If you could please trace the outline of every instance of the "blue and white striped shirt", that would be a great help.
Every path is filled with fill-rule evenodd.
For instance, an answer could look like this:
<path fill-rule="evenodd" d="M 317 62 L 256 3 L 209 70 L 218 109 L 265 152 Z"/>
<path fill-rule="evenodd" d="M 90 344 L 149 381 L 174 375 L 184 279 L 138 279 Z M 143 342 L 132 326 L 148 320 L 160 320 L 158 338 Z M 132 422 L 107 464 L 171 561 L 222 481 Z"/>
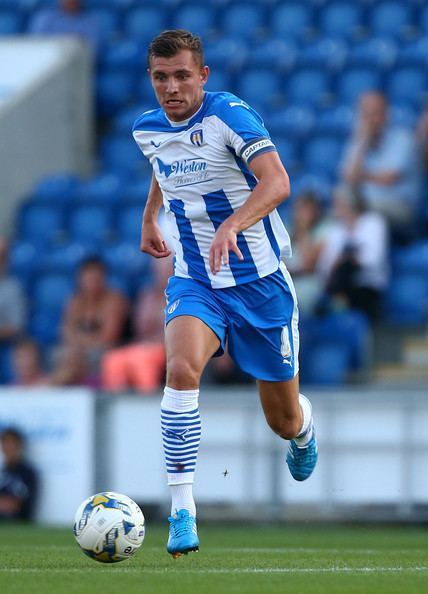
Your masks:
<path fill-rule="evenodd" d="M 192 278 L 214 288 L 223 288 L 249 282 L 268 275 L 278 269 L 280 256 L 290 255 L 290 242 L 288 234 L 276 209 L 257 223 L 238 234 L 238 245 L 244 257 L 240 262 L 235 254 L 230 252 L 230 266 L 225 266 L 214 276 L 209 267 L 209 249 L 216 230 L 222 222 L 245 203 L 258 180 L 247 166 L 255 156 L 276 150 L 259 115 L 244 102 L 232 94 L 223 92 L 206 92 L 201 107 L 190 119 L 183 122 L 170 122 L 162 109 L 151 110 L 142 114 L 134 123 L 133 134 L 138 145 L 151 164 L 163 196 L 163 201 L 170 228 L 175 254 L 175 275 L 186 278 Z"/>

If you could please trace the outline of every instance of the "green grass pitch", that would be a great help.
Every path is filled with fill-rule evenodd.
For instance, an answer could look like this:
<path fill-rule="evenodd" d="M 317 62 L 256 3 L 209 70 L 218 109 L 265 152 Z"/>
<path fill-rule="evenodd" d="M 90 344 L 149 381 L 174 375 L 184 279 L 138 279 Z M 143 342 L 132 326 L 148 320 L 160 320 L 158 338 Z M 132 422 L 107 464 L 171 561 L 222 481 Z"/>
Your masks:
<path fill-rule="evenodd" d="M 50 529 L 26 526 L 0 526 L 0 594 L 242 594 L 292 593 L 297 594 L 355 594 L 428 593 L 428 529 L 398 527 L 390 528 L 368 527 L 252 526 L 200 524 L 201 551 L 174 560 L 165 552 L 166 526 L 148 525 L 145 543 L 133 559 L 112 565 L 103 565 L 84 556 L 75 544 L 71 530 Z"/>

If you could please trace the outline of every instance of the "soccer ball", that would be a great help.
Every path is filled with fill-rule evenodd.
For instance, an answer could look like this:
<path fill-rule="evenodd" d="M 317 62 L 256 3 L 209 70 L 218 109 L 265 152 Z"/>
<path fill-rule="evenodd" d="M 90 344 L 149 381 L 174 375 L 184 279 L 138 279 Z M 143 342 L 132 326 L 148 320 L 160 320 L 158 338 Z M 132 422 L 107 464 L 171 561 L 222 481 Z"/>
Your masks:
<path fill-rule="evenodd" d="M 142 544 L 145 536 L 145 518 L 140 508 L 132 499 L 125 495 L 113 492 L 102 492 L 91 496 L 81 503 L 75 514 L 74 533 L 77 543 L 85 554 L 99 562 L 108 563 L 118 562 L 132 557 Z"/>

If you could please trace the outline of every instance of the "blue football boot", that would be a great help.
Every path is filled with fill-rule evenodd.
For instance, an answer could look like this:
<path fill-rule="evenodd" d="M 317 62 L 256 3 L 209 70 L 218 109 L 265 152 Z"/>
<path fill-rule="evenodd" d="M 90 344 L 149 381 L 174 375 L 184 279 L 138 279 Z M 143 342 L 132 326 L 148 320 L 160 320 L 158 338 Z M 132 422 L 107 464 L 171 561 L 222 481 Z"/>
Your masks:
<path fill-rule="evenodd" d="M 182 509 L 177 511 L 174 515 L 169 517 L 168 520 L 170 523 L 169 537 L 167 545 L 167 551 L 175 558 L 176 558 L 191 551 L 199 551 L 199 541 L 197 531 L 196 518 L 190 514 L 188 510 Z"/>
<path fill-rule="evenodd" d="M 317 463 L 318 453 L 317 443 L 314 430 L 311 439 L 307 445 L 302 447 L 297 446 L 294 440 L 290 440 L 286 460 L 291 474 L 296 481 L 305 481 L 312 473 Z"/>

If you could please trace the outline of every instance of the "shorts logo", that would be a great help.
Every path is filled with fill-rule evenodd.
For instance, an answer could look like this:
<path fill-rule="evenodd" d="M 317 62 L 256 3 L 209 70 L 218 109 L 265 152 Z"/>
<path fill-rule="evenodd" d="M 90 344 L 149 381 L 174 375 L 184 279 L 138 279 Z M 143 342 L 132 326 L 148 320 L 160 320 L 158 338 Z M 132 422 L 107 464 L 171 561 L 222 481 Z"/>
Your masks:
<path fill-rule="evenodd" d="M 288 326 L 284 326 L 282 330 L 281 337 L 281 354 L 283 358 L 283 362 L 291 366 L 292 364 L 291 357 L 292 359 L 292 352 L 290 338 L 290 331 Z"/>
<path fill-rule="evenodd" d="M 191 143 L 196 146 L 202 146 L 203 142 L 203 130 L 201 129 L 197 129 L 191 133 L 190 138 Z"/>
<path fill-rule="evenodd" d="M 167 310 L 168 314 L 172 314 L 177 308 L 179 304 L 180 300 L 176 300 L 171 306 L 169 306 Z"/>

